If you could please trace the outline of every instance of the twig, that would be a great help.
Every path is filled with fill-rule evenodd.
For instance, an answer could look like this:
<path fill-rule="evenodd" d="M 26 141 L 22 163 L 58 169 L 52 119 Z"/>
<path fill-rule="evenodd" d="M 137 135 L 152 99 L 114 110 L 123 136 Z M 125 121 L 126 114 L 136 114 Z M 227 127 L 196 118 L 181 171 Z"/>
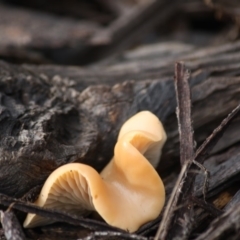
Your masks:
<path fill-rule="evenodd" d="M 174 212 L 177 208 L 177 201 L 179 198 L 181 191 L 182 186 L 181 185 L 182 180 L 184 177 L 188 164 L 184 164 L 184 165 L 182 168 L 177 181 L 175 185 L 170 198 L 164 212 L 162 220 L 158 229 L 157 233 L 155 237 L 155 240 L 164 239 L 167 233 L 168 227 L 170 225 L 173 215 Z"/>
<path fill-rule="evenodd" d="M 188 82 L 190 75 L 183 62 L 179 62 L 175 64 L 175 87 L 177 102 L 177 110 L 176 110 L 178 121 L 178 125 L 180 141 L 180 158 L 182 169 L 169 201 L 167 206 L 164 212 L 163 218 L 160 225 L 156 235 L 155 239 L 165 239 L 167 235 L 168 230 L 173 218 L 173 213 L 177 208 L 177 204 L 179 204 L 179 200 L 183 199 L 184 196 L 187 201 L 186 195 L 182 192 L 184 179 L 188 176 L 186 174 L 191 165 L 194 157 L 194 146 L 191 115 L 191 107 L 190 90 Z M 187 202 L 185 202 L 184 207 L 189 207 Z M 190 188 L 185 192 L 188 193 L 191 188 Z"/>
<path fill-rule="evenodd" d="M 4 205 L 5 206 L 9 206 L 13 203 L 12 208 L 28 213 L 33 213 L 43 217 L 50 218 L 59 222 L 64 222 L 77 226 L 81 226 L 88 229 L 95 230 L 102 230 L 118 232 L 124 232 L 123 230 L 113 227 L 110 226 L 102 222 L 90 219 L 84 218 L 79 216 L 73 215 L 68 214 L 60 211 L 42 208 L 30 203 L 24 202 L 20 200 L 13 198 L 7 196 L 3 194 L 0 194 L 0 204 Z"/>
<path fill-rule="evenodd" d="M 208 154 L 216 144 L 228 127 L 233 120 L 238 116 L 240 109 L 240 105 L 238 105 L 221 123 L 204 142 L 198 149 L 196 152 L 195 161 L 196 161 L 202 164 L 208 155 Z"/>
<path fill-rule="evenodd" d="M 194 155 L 194 146 L 193 135 L 191 115 L 191 101 L 189 84 L 188 82 L 190 75 L 189 71 L 186 69 L 184 63 L 180 62 L 175 64 L 175 88 L 177 103 L 177 107 L 176 111 L 178 120 L 178 124 L 180 143 L 180 160 L 182 167 L 186 162 L 190 161 L 192 162 Z"/>

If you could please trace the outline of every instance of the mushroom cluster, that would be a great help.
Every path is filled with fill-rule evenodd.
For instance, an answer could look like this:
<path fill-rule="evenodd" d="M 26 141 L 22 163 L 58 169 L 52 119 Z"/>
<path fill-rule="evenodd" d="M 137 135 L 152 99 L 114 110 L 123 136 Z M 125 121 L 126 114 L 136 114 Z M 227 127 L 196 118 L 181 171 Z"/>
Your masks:
<path fill-rule="evenodd" d="M 114 150 L 114 156 L 107 166 L 103 170 L 100 174 L 94 169 L 88 165 L 77 163 L 72 163 L 64 165 L 55 170 L 47 179 L 35 204 L 42 207 L 61 210 L 70 213 L 83 215 L 87 212 L 91 211 L 95 211 L 109 224 L 127 231 L 132 232 L 136 231 L 141 225 L 156 218 L 160 213 L 163 207 L 165 200 L 165 190 L 161 179 L 153 166 L 157 165 L 161 154 L 161 150 L 166 140 L 166 134 L 160 121 L 155 115 L 148 111 L 142 111 L 131 118 L 122 126 Z M 33 214 L 28 214 L 24 223 L 24 228 L 29 228 L 52 223 L 56 221 Z"/>

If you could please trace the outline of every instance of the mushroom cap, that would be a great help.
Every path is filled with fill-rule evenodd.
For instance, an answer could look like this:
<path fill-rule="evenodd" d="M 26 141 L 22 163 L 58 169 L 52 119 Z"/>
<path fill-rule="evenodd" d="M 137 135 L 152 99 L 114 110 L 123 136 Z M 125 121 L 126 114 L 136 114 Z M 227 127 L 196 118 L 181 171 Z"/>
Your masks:
<path fill-rule="evenodd" d="M 46 181 L 36 202 L 34 203 L 38 206 L 52 209 L 56 209 L 70 213 L 74 214 L 83 215 L 92 210 L 95 210 L 92 201 L 92 193 L 93 191 L 95 196 L 102 194 L 102 180 L 96 170 L 89 166 L 83 164 L 77 163 L 71 163 L 62 166 L 58 168 L 53 172 L 50 175 Z M 55 220 L 48 219 L 34 214 L 28 214 L 25 220 L 23 225 L 25 228 L 29 228 L 49 224 L 55 222 Z"/>
<path fill-rule="evenodd" d="M 122 138 L 127 132 L 138 130 L 136 131 L 141 131 L 149 133 L 155 136 L 158 140 L 158 141 L 145 151 L 144 155 L 155 168 L 159 163 L 163 146 L 167 140 L 167 136 L 162 124 L 158 118 L 152 113 L 149 111 L 141 111 L 133 116 L 124 123 L 121 128 L 118 136 L 118 140 Z"/>

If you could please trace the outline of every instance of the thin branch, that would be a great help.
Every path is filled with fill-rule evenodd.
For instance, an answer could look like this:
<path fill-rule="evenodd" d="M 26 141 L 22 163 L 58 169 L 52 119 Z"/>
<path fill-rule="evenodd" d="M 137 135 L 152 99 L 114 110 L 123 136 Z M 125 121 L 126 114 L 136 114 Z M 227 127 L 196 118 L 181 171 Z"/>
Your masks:
<path fill-rule="evenodd" d="M 186 173 L 191 165 L 194 157 L 194 146 L 191 115 L 191 107 L 190 90 L 188 82 L 190 77 L 189 72 L 185 67 L 184 62 L 179 62 L 175 64 L 175 88 L 177 100 L 177 113 L 178 123 L 180 142 L 180 149 L 181 161 L 182 169 L 169 201 L 167 206 L 164 212 L 163 218 L 160 225 L 156 235 L 155 239 L 165 239 L 167 235 L 169 227 L 173 219 L 173 212 L 177 209 L 177 205 L 181 199 L 186 198 L 186 194 L 182 192 L 184 179 L 187 177 Z M 191 188 L 187 188 L 186 193 L 188 194 Z"/>
<path fill-rule="evenodd" d="M 110 226 L 102 222 L 90 219 L 85 218 L 75 215 L 71 215 L 60 211 L 43 208 L 42 208 L 30 203 L 24 202 L 20 200 L 13 198 L 7 196 L 3 194 L 0 194 L 0 204 L 5 205 L 3 206 L 8 206 L 12 205 L 12 208 L 15 209 L 28 213 L 33 213 L 43 217 L 50 218 L 59 222 L 64 222 L 77 226 L 81 226 L 88 229 L 95 230 L 102 230 L 118 232 L 124 232 L 123 230 L 113 227 Z"/>
<path fill-rule="evenodd" d="M 238 116 L 240 109 L 240 105 L 238 105 L 221 123 L 204 142 L 198 149 L 196 152 L 195 161 L 196 161 L 203 164 L 204 160 L 207 158 L 208 154 L 216 144 L 228 127 L 233 120 Z"/>
<path fill-rule="evenodd" d="M 188 164 L 186 162 L 182 168 L 177 181 L 175 185 L 170 198 L 163 214 L 163 217 L 158 229 L 157 233 L 155 237 L 155 240 L 164 239 L 167 233 L 167 231 L 171 223 L 171 221 L 173 217 L 174 212 L 177 208 L 177 202 L 179 198 L 181 191 L 182 186 L 181 185 L 182 179 L 184 179 L 184 175 L 185 175 Z"/>
<path fill-rule="evenodd" d="M 175 88 L 177 103 L 177 107 L 176 111 L 178 120 L 178 124 L 180 143 L 180 159 L 182 167 L 185 163 L 189 161 L 193 161 L 194 153 L 194 146 L 193 135 L 191 115 L 191 101 L 189 83 L 188 83 L 190 75 L 189 71 L 186 69 L 184 63 L 180 62 L 179 62 L 175 64 Z"/>

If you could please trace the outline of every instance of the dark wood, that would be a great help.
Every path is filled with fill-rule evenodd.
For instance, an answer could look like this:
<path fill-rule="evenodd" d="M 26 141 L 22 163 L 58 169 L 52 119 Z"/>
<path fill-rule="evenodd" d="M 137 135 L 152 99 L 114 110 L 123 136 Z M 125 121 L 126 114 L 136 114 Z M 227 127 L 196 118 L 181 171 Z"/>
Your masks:
<path fill-rule="evenodd" d="M 211 177 L 209 183 L 209 187 L 207 195 L 208 199 L 209 198 L 216 195 L 225 189 L 230 186 L 235 182 L 238 182 L 240 179 L 239 175 L 240 169 L 240 156 L 239 145 L 237 144 L 236 146 L 221 154 L 217 154 L 207 159 L 204 165 L 209 171 Z M 204 179 L 204 177 L 201 173 L 196 179 L 195 184 L 195 195 L 199 197 L 203 196 L 202 195 L 202 187 Z"/>
<path fill-rule="evenodd" d="M 239 228 L 240 216 L 240 206 L 236 204 L 236 206 L 232 208 L 227 211 L 220 217 L 213 221 L 206 232 L 197 237 L 196 240 L 210 240 L 214 239 L 218 240 L 229 239 L 235 239 L 237 240 L 240 236 L 240 231 L 239 233 L 240 227 Z"/>
<path fill-rule="evenodd" d="M 26 238 L 23 232 L 22 228 L 19 223 L 14 213 L 9 209 L 5 211 L 6 212 L 0 211 L 0 215 L 2 227 L 5 234 L 6 239 L 9 240 L 25 240 Z"/>
<path fill-rule="evenodd" d="M 175 89 L 177 101 L 177 107 L 176 112 L 178 120 L 178 126 L 180 142 L 180 161 L 182 166 L 187 162 L 192 162 L 194 157 L 194 144 L 192 124 L 191 111 L 191 102 L 189 82 L 190 75 L 189 71 L 185 66 L 183 62 L 179 62 L 175 64 Z"/>
<path fill-rule="evenodd" d="M 238 204 L 239 206 L 240 200 L 240 190 L 238 190 L 236 194 L 235 194 L 231 200 L 224 208 L 224 210 L 228 210 L 237 206 Z"/>

